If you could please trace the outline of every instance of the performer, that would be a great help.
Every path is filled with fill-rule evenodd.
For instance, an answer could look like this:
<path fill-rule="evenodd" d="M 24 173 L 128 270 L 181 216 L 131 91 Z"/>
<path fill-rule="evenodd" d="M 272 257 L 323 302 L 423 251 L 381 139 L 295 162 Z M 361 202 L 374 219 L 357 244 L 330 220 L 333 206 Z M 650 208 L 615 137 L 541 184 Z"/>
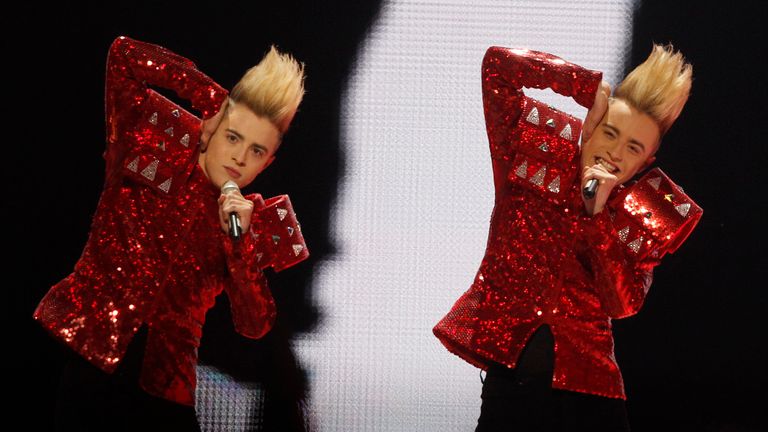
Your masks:
<path fill-rule="evenodd" d="M 621 186 L 652 162 L 661 140 L 683 108 L 690 92 L 692 68 L 672 47 L 654 46 L 649 58 L 628 75 L 610 99 L 610 89 L 599 72 L 588 70 L 549 54 L 527 50 L 490 47 L 485 56 L 482 69 L 483 100 L 495 182 L 495 201 L 486 253 L 473 284 L 434 329 L 434 333 L 451 352 L 487 372 L 483 385 L 481 413 L 476 431 L 507 430 L 627 430 L 624 385 L 614 354 L 611 320 L 632 315 L 639 311 L 652 279 L 652 271 L 665 253 L 676 250 L 693 229 L 703 211 L 659 169 L 653 169 L 631 186 Z M 549 88 L 591 109 L 586 117 L 581 149 L 578 144 L 582 122 L 523 94 L 522 87 Z"/>
<path fill-rule="evenodd" d="M 51 288 L 35 310 L 34 317 L 51 334 L 78 354 L 63 372 L 56 418 L 61 429 L 92 430 L 155 428 L 165 423 L 175 430 L 199 429 L 194 411 L 197 353 L 206 313 L 223 289 L 229 297 L 236 331 L 248 338 L 260 338 L 270 330 L 276 315 L 275 305 L 262 270 L 271 267 L 278 272 L 309 257 L 289 199 L 285 195 L 263 200 L 259 194 L 243 197 L 238 189 L 247 186 L 272 161 L 302 99 L 304 74 L 302 65 L 273 47 L 259 64 L 247 71 L 230 95 L 187 59 L 156 45 L 119 36 L 110 47 L 106 75 L 106 179 L 85 249 L 71 274 Z M 202 114 L 203 121 L 148 87 L 171 89 Z"/>

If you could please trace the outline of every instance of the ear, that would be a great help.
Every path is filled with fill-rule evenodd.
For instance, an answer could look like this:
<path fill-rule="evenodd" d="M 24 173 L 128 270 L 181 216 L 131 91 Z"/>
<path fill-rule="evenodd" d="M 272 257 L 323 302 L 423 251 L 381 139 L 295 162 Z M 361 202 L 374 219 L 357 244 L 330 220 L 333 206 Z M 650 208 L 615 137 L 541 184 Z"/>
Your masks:
<path fill-rule="evenodd" d="M 262 169 L 262 172 L 271 165 L 274 160 L 275 160 L 275 156 L 273 154 L 265 164 Z"/>
<path fill-rule="evenodd" d="M 644 170 L 652 164 L 656 159 L 655 155 L 652 155 L 646 159 L 643 163 L 640 169 L 640 171 Z"/>

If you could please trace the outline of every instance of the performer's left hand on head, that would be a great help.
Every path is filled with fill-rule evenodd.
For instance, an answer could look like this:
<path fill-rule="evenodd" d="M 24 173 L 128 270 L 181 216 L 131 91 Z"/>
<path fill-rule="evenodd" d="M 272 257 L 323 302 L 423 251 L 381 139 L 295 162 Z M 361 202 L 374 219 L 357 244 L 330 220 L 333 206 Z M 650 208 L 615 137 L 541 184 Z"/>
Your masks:
<path fill-rule="evenodd" d="M 611 87 L 607 82 L 601 81 L 600 85 L 597 89 L 594 102 L 592 106 L 589 110 L 584 120 L 582 128 L 582 143 L 589 141 L 594 131 L 600 123 L 600 122 L 607 112 L 609 100 L 611 93 Z"/>
<path fill-rule="evenodd" d="M 217 129 L 224 115 L 228 102 L 227 98 L 222 105 L 217 113 L 210 118 L 201 120 L 201 135 L 200 139 L 202 144 L 202 148 L 207 149 L 208 142 Z"/>
<path fill-rule="evenodd" d="M 582 173 L 581 187 L 582 191 L 590 179 L 598 179 L 598 187 L 595 196 L 591 199 L 587 199 L 582 195 L 582 199 L 585 205 L 586 210 L 589 215 L 594 215 L 600 213 L 603 209 L 612 190 L 616 186 L 618 179 L 616 176 L 608 172 L 605 167 L 599 164 L 591 166 L 584 166 Z"/>
<path fill-rule="evenodd" d="M 220 224 L 222 229 L 225 233 L 229 233 L 229 214 L 233 212 L 237 212 L 241 227 L 243 232 L 247 232 L 249 228 L 254 207 L 254 202 L 245 198 L 237 190 L 226 194 L 222 194 L 218 199 Z"/>

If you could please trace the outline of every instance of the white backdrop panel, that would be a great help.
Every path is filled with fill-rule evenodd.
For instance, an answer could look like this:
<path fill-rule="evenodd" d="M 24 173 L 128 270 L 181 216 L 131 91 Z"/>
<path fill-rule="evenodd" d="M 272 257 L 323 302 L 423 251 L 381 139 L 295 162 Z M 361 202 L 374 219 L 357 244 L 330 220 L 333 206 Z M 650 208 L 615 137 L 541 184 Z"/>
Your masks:
<path fill-rule="evenodd" d="M 297 353 L 311 380 L 310 414 L 315 428 L 320 431 L 473 431 L 479 413 L 481 384 L 477 370 L 446 351 L 430 330 L 471 283 L 483 255 L 493 200 L 492 173 L 484 125 L 480 85 L 480 64 L 486 48 L 492 45 L 528 48 L 550 52 L 588 68 L 602 70 L 610 84 L 616 85 L 630 44 L 633 1 L 499 1 L 485 0 L 417 1 L 395 0 L 386 2 L 362 46 L 358 62 L 350 77 L 341 118 L 342 146 L 346 167 L 333 213 L 332 234 L 339 253 L 320 265 L 312 291 L 324 317 L 315 331 L 296 340 Z M 546 91 L 529 91 L 533 96 L 582 118 L 586 111 L 570 100 Z"/>

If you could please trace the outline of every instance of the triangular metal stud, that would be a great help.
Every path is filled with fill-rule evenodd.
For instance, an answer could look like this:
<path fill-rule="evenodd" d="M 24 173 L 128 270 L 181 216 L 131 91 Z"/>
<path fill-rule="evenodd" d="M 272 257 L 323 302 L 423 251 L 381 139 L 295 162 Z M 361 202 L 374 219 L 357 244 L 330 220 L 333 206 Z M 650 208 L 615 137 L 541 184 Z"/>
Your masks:
<path fill-rule="evenodd" d="M 154 125 L 157 125 L 158 121 L 158 113 L 156 112 L 154 112 L 151 116 L 149 120 L 150 123 Z"/>
<path fill-rule="evenodd" d="M 137 156 L 136 158 L 127 165 L 127 168 L 134 173 L 138 171 L 138 169 L 139 157 Z"/>
<path fill-rule="evenodd" d="M 563 129 L 560 134 L 560 138 L 561 137 L 568 140 L 572 140 L 572 132 L 570 124 L 567 124 Z"/>
<path fill-rule="evenodd" d="M 165 151 L 166 149 L 166 145 L 165 141 L 160 141 L 157 145 L 157 146 L 160 150 Z"/>
<path fill-rule="evenodd" d="M 552 128 L 556 127 L 555 126 L 555 122 L 554 119 L 551 118 L 546 121 L 546 125 Z"/>
<path fill-rule="evenodd" d="M 174 132 L 173 127 L 170 127 L 166 129 L 165 132 L 166 133 L 171 136 L 174 136 Z"/>
<path fill-rule="evenodd" d="M 262 259 L 264 254 L 262 253 L 257 253 L 256 256 L 257 258 L 257 262 L 260 262 Z"/>
<path fill-rule="evenodd" d="M 650 185 L 655 189 L 653 190 L 658 190 L 660 185 L 661 179 L 661 177 L 657 177 L 647 180 L 647 182 Z"/>
<path fill-rule="evenodd" d="M 289 234 L 289 236 L 292 236 L 294 232 L 294 228 L 289 226 L 288 228 L 287 226 L 287 230 Z"/>
<path fill-rule="evenodd" d="M 675 206 L 675 208 L 681 216 L 686 217 L 690 209 L 691 205 L 690 203 L 684 203 L 677 206 Z"/>
<path fill-rule="evenodd" d="M 549 150 L 549 148 L 547 142 L 542 142 L 539 146 L 538 148 L 543 152 L 548 152 Z"/>
<path fill-rule="evenodd" d="M 523 160 L 525 161 L 516 169 L 515 174 L 519 177 L 524 179 L 527 178 L 527 171 L 528 167 L 527 160 Z"/>
<path fill-rule="evenodd" d="M 630 226 L 627 226 L 618 231 L 618 233 L 619 239 L 624 243 L 626 243 L 630 228 L 628 227 Z"/>
<path fill-rule="evenodd" d="M 532 183 L 537 185 L 538 186 L 543 186 L 544 178 L 546 174 L 546 166 L 543 166 L 528 180 Z"/>
<path fill-rule="evenodd" d="M 674 194 L 665 194 L 664 197 L 665 200 L 671 203 L 674 200 L 675 196 Z"/>
<path fill-rule="evenodd" d="M 547 187 L 547 189 L 551 192 L 555 193 L 559 193 L 560 191 L 560 178 L 558 175 Z"/>
<path fill-rule="evenodd" d="M 641 235 L 640 237 L 634 240 L 628 244 L 628 246 L 634 253 L 638 253 L 643 241 L 643 237 Z"/>
<path fill-rule="evenodd" d="M 277 208 L 277 213 L 281 221 L 285 218 L 288 212 L 286 209 Z"/>
<path fill-rule="evenodd" d="M 280 240 L 280 236 L 276 235 L 272 235 L 272 239 L 275 244 L 277 244 Z"/>
<path fill-rule="evenodd" d="M 294 244 L 292 246 L 295 256 L 297 256 L 301 253 L 304 248 L 304 246 L 299 244 Z"/>
<path fill-rule="evenodd" d="M 168 179 L 158 186 L 161 190 L 167 193 L 169 192 L 172 182 L 172 178 L 168 178 Z"/>
<path fill-rule="evenodd" d="M 141 175 L 150 180 L 153 181 L 156 175 L 157 170 L 159 162 L 158 160 L 154 160 L 154 161 L 143 170 L 142 169 Z"/>
<path fill-rule="evenodd" d="M 179 118 L 180 116 L 180 111 L 178 109 L 174 109 L 171 113 L 174 117 Z"/>
<path fill-rule="evenodd" d="M 188 147 L 190 138 L 189 134 L 187 133 L 181 138 L 180 142 L 184 147 Z"/>
<path fill-rule="evenodd" d="M 526 119 L 529 122 L 533 124 L 538 125 L 539 123 L 539 115 L 538 111 L 536 107 L 533 107 Z"/>

